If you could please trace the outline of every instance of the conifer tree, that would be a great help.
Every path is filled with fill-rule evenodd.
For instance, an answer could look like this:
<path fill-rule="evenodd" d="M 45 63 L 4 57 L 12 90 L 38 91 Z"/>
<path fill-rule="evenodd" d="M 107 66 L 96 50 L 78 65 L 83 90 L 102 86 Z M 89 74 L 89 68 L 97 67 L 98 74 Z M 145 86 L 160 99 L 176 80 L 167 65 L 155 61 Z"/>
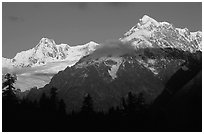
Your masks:
<path fill-rule="evenodd" d="M 85 95 L 83 103 L 81 108 L 81 112 L 85 114 L 89 114 L 93 113 L 94 109 L 93 111 L 93 101 L 92 97 L 88 94 L 86 95 Z"/>
<path fill-rule="evenodd" d="M 12 75 L 8 73 L 4 76 L 3 84 L 2 82 L 3 94 L 2 93 L 3 97 L 3 101 L 7 101 L 5 102 L 11 104 L 16 103 L 17 99 L 17 98 L 15 94 L 16 90 L 15 91 L 14 83 L 16 82 L 17 78 L 15 75 Z"/>
<path fill-rule="evenodd" d="M 61 99 L 59 103 L 59 113 L 61 116 L 65 116 L 66 114 L 66 105 L 63 99 Z"/>
<path fill-rule="evenodd" d="M 50 99 L 50 106 L 53 111 L 56 111 L 57 107 L 57 88 L 53 87 L 52 87 L 50 91 L 51 96 Z"/>

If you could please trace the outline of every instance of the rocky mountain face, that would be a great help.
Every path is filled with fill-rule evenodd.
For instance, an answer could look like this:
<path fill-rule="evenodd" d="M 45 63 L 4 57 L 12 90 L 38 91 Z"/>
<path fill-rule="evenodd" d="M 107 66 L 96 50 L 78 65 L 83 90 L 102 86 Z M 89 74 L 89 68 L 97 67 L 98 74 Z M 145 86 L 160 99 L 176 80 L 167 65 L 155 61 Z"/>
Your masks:
<path fill-rule="evenodd" d="M 127 32 L 124 35 L 120 40 L 123 42 L 130 42 L 133 47 L 137 50 L 142 50 L 144 54 L 142 58 L 138 60 L 141 64 L 151 71 L 161 79 L 165 81 L 170 77 L 163 75 L 171 75 L 178 69 L 177 67 L 189 61 L 189 57 L 190 58 L 198 56 L 198 53 L 202 52 L 202 32 L 199 31 L 195 32 L 191 32 L 186 28 L 183 29 L 174 27 L 173 24 L 166 22 L 158 22 L 154 19 L 146 15 L 145 14 L 139 22 Z M 172 69 L 166 69 L 170 67 Z M 164 72 L 166 73 L 161 73 Z"/>
<path fill-rule="evenodd" d="M 173 25 L 166 22 L 159 22 L 145 15 L 138 24 L 125 33 L 118 41 L 105 43 L 101 45 L 92 53 L 83 57 L 72 67 L 68 67 L 63 71 L 61 71 L 53 77 L 50 83 L 38 91 L 41 92 L 46 92 L 48 95 L 50 87 L 56 87 L 58 90 L 58 96 L 64 99 L 67 105 L 67 110 L 70 111 L 79 109 L 83 99 L 84 95 L 89 94 L 93 97 L 95 110 L 106 110 L 112 106 L 120 105 L 120 98 L 126 96 L 130 91 L 137 94 L 142 92 L 145 96 L 146 102 L 152 102 L 163 90 L 167 82 L 179 69 L 188 70 L 190 69 L 189 65 L 193 63 L 201 60 L 202 51 L 201 46 L 202 41 L 201 32 L 190 32 L 186 29 L 175 28 Z M 40 97 L 33 97 L 32 92 L 37 92 L 33 91 L 29 93 L 32 98 L 38 98 Z"/>
<path fill-rule="evenodd" d="M 135 56 L 129 55 L 124 55 L 120 57 L 103 57 L 91 62 L 87 64 L 83 62 L 81 64 L 80 62 L 74 66 L 70 68 L 66 68 L 65 70 L 60 72 L 52 78 L 51 82 L 42 89 L 48 92 L 51 87 L 57 87 L 59 96 L 66 100 L 68 110 L 78 110 L 79 107 L 82 101 L 84 96 L 88 93 L 93 97 L 96 110 L 106 110 L 112 106 L 117 106 L 120 102 L 121 97 L 127 95 L 129 91 L 136 93 L 144 92 L 149 101 L 155 98 L 157 94 L 161 93 L 163 86 L 160 80 L 155 77 L 153 73 L 141 65 L 135 60 Z"/>

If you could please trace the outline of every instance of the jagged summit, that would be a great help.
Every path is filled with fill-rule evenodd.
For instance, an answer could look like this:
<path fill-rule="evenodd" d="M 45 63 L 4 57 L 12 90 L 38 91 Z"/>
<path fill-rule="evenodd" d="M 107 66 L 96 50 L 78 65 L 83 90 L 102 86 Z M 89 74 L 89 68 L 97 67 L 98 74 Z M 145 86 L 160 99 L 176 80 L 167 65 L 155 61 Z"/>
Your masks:
<path fill-rule="evenodd" d="M 156 26 L 159 26 L 159 23 L 157 21 L 150 17 L 146 15 L 145 14 L 142 18 L 141 20 L 140 18 L 140 24 L 148 26 L 148 25 L 152 24 Z"/>
<path fill-rule="evenodd" d="M 132 45 L 136 48 L 158 47 L 163 48 L 174 48 L 185 51 L 189 51 L 193 53 L 197 51 L 202 51 L 202 35 L 200 31 L 195 32 L 191 32 L 186 28 L 183 29 L 174 27 L 173 25 L 167 22 L 158 22 L 154 19 L 146 15 L 144 15 L 140 21 L 128 31 L 119 39 L 123 42 L 132 42 Z"/>
<path fill-rule="evenodd" d="M 62 43 L 60 44 L 56 44 L 54 40 L 52 39 L 47 38 L 43 37 L 36 46 L 35 48 L 38 48 L 39 46 L 48 47 L 64 47 L 62 48 L 67 47 L 71 47 L 67 44 Z"/>
<path fill-rule="evenodd" d="M 50 38 L 43 37 L 40 41 L 40 43 L 47 44 L 45 43 L 52 44 L 56 44 L 54 40 L 52 39 L 48 39 Z"/>

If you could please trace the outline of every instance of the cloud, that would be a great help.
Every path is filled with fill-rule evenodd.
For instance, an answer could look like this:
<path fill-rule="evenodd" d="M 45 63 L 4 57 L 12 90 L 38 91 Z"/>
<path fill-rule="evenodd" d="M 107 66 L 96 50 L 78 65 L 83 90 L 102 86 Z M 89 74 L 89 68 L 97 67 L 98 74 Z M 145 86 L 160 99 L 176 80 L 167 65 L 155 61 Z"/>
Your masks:
<path fill-rule="evenodd" d="M 128 42 L 125 43 L 118 40 L 111 40 L 107 41 L 105 43 L 101 44 L 99 48 L 93 52 L 92 56 L 96 58 L 98 57 L 105 56 L 121 56 L 127 54 L 134 53 L 135 51 L 134 47 Z"/>
<path fill-rule="evenodd" d="M 34 73 L 31 75 L 40 76 L 46 76 L 50 77 L 51 75 L 51 77 L 55 75 L 57 73 Z"/>
<path fill-rule="evenodd" d="M 56 2 L 38 2 L 30 4 L 35 8 L 45 8 L 49 7 L 48 8 L 52 7 L 67 8 L 76 8 L 80 10 L 86 10 L 92 8 L 90 7 L 103 6 L 110 6 L 112 8 L 121 8 L 129 6 L 134 3 L 126 2 L 58 2 L 60 3 Z"/>
<path fill-rule="evenodd" d="M 36 9 L 42 8 L 40 9 L 44 8 L 42 9 L 47 8 L 56 8 L 56 7 L 64 9 L 62 8 L 71 8 L 69 7 L 73 8 L 77 8 L 81 10 L 84 10 L 88 8 L 91 3 L 89 2 L 57 2 L 59 3 L 53 2 L 38 2 L 34 3 L 31 3 L 31 6 L 34 8 L 38 8 Z"/>
<path fill-rule="evenodd" d="M 125 2 L 70 2 L 72 3 L 68 3 L 66 4 L 77 8 L 78 8 L 82 10 L 89 9 L 90 7 L 99 6 L 97 5 L 107 6 L 107 5 L 111 7 L 118 8 L 125 7 L 131 5 L 131 3 Z"/>
<path fill-rule="evenodd" d="M 6 20 L 13 22 L 23 22 L 24 20 L 24 18 L 16 16 L 6 16 L 6 18 L 5 16 Z"/>
<path fill-rule="evenodd" d="M 109 6 L 116 8 L 119 8 L 126 7 L 132 4 L 133 3 L 127 2 L 107 2 L 106 4 Z"/>
<path fill-rule="evenodd" d="M 90 4 L 89 2 L 74 2 L 72 3 L 68 3 L 69 5 L 77 8 L 81 10 L 84 10 L 88 8 Z"/>

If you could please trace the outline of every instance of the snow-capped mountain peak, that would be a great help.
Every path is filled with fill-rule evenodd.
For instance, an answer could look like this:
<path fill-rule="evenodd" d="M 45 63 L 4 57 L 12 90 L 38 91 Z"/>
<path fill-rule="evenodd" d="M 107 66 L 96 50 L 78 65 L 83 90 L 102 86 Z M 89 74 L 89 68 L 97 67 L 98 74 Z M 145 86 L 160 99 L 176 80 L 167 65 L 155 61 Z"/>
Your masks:
<path fill-rule="evenodd" d="M 44 38 L 43 37 L 35 47 L 35 49 L 38 49 L 42 48 L 40 49 L 45 48 L 51 48 L 56 47 L 56 44 L 54 40 L 52 39 Z"/>
<path fill-rule="evenodd" d="M 61 44 L 57 45 L 53 39 L 43 38 L 42 38 L 37 45 L 33 48 L 26 51 L 22 51 L 22 52 L 16 54 L 16 56 L 12 59 L 6 59 L 5 57 L 3 61 L 2 61 L 5 67 L 30 67 L 45 65 L 46 63 L 51 62 L 61 61 L 68 60 L 77 62 L 80 58 L 86 55 L 95 50 L 95 47 L 100 44 L 98 44 L 92 41 L 84 45 L 72 46 L 72 47 L 67 44 Z"/>
<path fill-rule="evenodd" d="M 183 29 L 174 27 L 173 25 L 167 22 L 159 22 L 152 18 L 146 15 L 144 15 L 140 21 L 122 36 L 123 37 L 119 39 L 123 42 L 131 42 L 134 47 L 137 48 L 157 47 L 164 48 L 175 48 L 180 50 L 193 52 L 193 53 L 197 51 L 202 51 L 202 35 L 200 31 L 196 32 L 191 32 L 186 28 Z"/>
<path fill-rule="evenodd" d="M 140 23 L 138 24 L 140 24 L 147 27 L 148 26 L 151 24 L 156 25 L 154 26 L 159 26 L 160 25 L 159 22 L 158 22 L 152 18 L 146 15 L 145 14 L 142 18 L 141 20 L 140 18 Z"/>
<path fill-rule="evenodd" d="M 56 44 L 54 40 L 52 39 L 50 39 L 43 37 L 40 41 L 39 43 L 42 44 Z"/>
<path fill-rule="evenodd" d="M 95 47 L 99 45 L 99 44 L 93 41 L 88 42 L 90 43 L 85 44 L 85 46 L 86 44 L 90 51 L 91 50 L 95 50 Z"/>

